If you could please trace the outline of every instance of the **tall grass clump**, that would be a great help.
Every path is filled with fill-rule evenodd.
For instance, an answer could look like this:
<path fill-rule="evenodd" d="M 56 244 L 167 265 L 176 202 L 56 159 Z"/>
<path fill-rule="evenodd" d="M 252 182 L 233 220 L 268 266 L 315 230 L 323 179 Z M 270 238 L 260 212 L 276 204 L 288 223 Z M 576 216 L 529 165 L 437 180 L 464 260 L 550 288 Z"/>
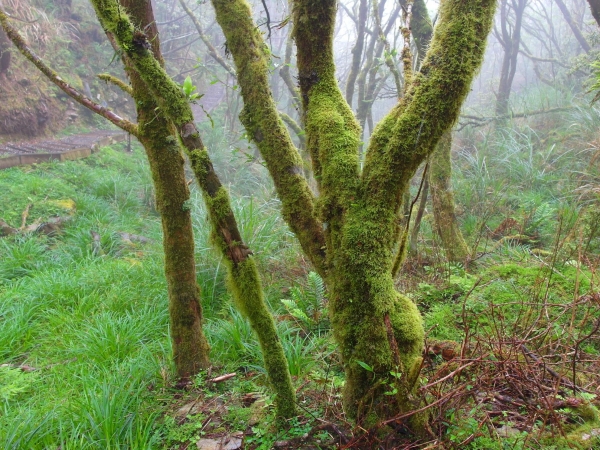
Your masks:
<path fill-rule="evenodd" d="M 167 383 L 170 368 L 167 302 L 163 270 L 160 220 L 149 200 L 152 196 L 152 184 L 143 153 L 138 148 L 131 154 L 107 148 L 85 160 L 14 168 L 0 172 L 0 217 L 16 229 L 57 216 L 66 219 L 59 229 L 47 236 L 36 232 L 23 232 L 0 239 L 0 449 L 157 449 L 159 437 L 154 427 L 157 414 L 154 395 L 147 387 Z M 146 237 L 143 242 L 125 239 L 123 233 Z"/>

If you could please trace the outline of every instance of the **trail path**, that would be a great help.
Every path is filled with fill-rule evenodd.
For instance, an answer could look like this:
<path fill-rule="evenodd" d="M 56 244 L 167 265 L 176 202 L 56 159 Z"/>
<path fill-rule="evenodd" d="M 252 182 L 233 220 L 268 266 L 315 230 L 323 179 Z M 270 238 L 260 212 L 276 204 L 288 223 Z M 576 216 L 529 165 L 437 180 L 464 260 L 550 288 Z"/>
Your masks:
<path fill-rule="evenodd" d="M 101 147 L 126 140 L 127 135 L 120 131 L 99 130 L 93 132 L 74 135 L 59 139 L 0 144 L 0 170 L 16 166 L 56 160 L 62 161 L 78 159 L 87 157 L 99 150 Z"/>

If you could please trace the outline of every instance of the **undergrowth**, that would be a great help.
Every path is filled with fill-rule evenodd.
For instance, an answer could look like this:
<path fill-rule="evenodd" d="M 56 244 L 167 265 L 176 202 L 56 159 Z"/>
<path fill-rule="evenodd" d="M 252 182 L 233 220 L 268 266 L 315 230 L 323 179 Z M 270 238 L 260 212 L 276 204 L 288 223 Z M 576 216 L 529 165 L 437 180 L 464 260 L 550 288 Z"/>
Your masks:
<path fill-rule="evenodd" d="M 369 430 L 357 429 L 345 418 L 342 405 L 343 370 L 329 329 L 326 292 L 322 279 L 309 268 L 279 213 L 259 163 L 221 157 L 221 169 L 232 169 L 234 207 L 244 239 L 254 252 L 297 391 L 300 414 L 284 426 L 277 423 L 258 343 L 248 323 L 235 309 L 224 284 L 224 265 L 211 245 L 205 209 L 199 192 L 193 187 L 189 203 L 193 214 L 198 276 L 213 367 L 199 375 L 187 390 L 174 390 L 159 219 L 147 166 L 140 148 L 126 155 L 118 145 L 80 161 L 13 168 L 0 172 L 0 218 L 17 230 L 58 216 L 66 220 L 51 233 L 23 232 L 0 238 L 0 447 L 8 449 L 189 449 L 202 439 L 212 442 L 240 441 L 246 449 L 293 448 L 454 448 L 467 449 L 542 448 L 597 448 L 600 431 L 597 400 L 600 368 L 598 269 L 600 242 L 600 222 L 597 210 L 597 168 L 586 163 L 600 147 L 593 140 L 581 149 L 582 130 L 574 137 L 568 127 L 547 137 L 525 124 L 495 134 L 483 132 L 462 138 L 454 177 L 459 219 L 473 252 L 466 264 L 445 264 L 432 232 L 431 217 L 425 214 L 419 254 L 408 259 L 397 285 L 420 306 L 428 335 L 419 393 L 427 400 L 431 434 L 428 440 L 412 441 L 403 415 Z"/>

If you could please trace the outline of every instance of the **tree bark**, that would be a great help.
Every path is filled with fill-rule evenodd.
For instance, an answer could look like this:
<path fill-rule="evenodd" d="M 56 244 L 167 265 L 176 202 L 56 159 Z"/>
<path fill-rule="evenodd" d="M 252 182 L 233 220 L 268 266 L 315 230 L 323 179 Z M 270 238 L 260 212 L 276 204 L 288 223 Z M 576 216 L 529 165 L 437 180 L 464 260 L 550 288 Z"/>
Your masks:
<path fill-rule="evenodd" d="M 10 45 L 10 41 L 7 36 L 3 29 L 0 26 L 0 75 L 5 74 L 8 70 L 10 66 L 11 58 Z"/>
<path fill-rule="evenodd" d="M 597 23 L 600 27 L 600 0 L 588 0 L 588 1 L 592 15 Z"/>

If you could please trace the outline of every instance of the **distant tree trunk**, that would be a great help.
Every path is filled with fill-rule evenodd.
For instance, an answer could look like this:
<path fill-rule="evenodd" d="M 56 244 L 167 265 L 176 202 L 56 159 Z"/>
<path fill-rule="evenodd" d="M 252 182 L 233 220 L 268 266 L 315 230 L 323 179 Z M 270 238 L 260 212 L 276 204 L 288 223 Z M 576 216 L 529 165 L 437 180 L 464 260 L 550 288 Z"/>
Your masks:
<path fill-rule="evenodd" d="M 416 214 L 412 231 L 410 235 L 409 254 L 412 256 L 416 256 L 418 253 L 418 237 L 422 221 L 425 211 L 428 197 L 429 197 L 430 182 L 429 181 L 429 174 L 428 172 L 423 182 L 421 195 L 418 208 Z"/>
<path fill-rule="evenodd" d="M 161 216 L 163 232 L 163 245 L 165 256 L 165 273 L 168 284 L 170 328 L 173 350 L 173 355 L 178 377 L 184 381 L 188 380 L 210 365 L 208 343 L 202 331 L 202 310 L 200 302 L 200 294 L 196 279 L 196 269 L 194 251 L 194 241 L 190 209 L 184 206 L 189 199 L 189 192 L 184 171 L 184 160 L 176 136 L 176 131 L 169 120 L 162 114 L 156 114 L 158 106 L 146 85 L 128 59 L 124 58 L 125 65 L 130 79 L 138 115 L 138 137 L 145 150 L 148 157 L 156 193 L 157 208 Z M 140 29 L 144 29 L 151 43 L 153 53 L 158 60 L 162 61 L 159 45 L 159 39 L 151 3 L 144 0 L 121 0 L 121 5 L 127 9 L 131 18 Z"/>
<path fill-rule="evenodd" d="M 352 60 L 349 74 L 347 79 L 345 97 L 348 104 L 352 106 L 353 102 L 353 97 L 355 89 L 355 83 L 360 70 L 360 64 L 363 57 L 363 52 L 365 40 L 365 29 L 368 15 L 368 0 L 359 0 L 359 13 L 356 24 L 357 30 L 357 37 L 355 45 L 352 50 Z"/>
<path fill-rule="evenodd" d="M 11 58 L 10 45 L 11 47 L 10 41 L 3 30 L 0 26 L 0 75 L 5 74 L 8 70 L 10 66 Z"/>
<path fill-rule="evenodd" d="M 561 11 L 565 20 L 571 29 L 574 35 L 584 51 L 589 54 L 591 48 L 589 44 L 579 28 L 573 19 L 570 13 L 568 8 L 562 0 L 554 0 Z"/>
<path fill-rule="evenodd" d="M 528 0 L 508 0 L 501 0 L 500 5 L 500 23 L 501 33 L 497 36 L 504 50 L 503 60 L 500 75 L 500 80 L 496 100 L 496 105 L 495 112 L 496 116 L 504 116 L 508 114 L 509 106 L 509 100 L 511 92 L 513 80 L 515 76 L 520 45 L 523 14 Z M 511 9 L 514 15 L 512 24 L 510 18 Z M 499 122 L 500 125 L 505 122 Z"/>
<path fill-rule="evenodd" d="M 455 205 L 451 185 L 451 159 L 452 135 L 450 130 L 444 134 L 431 158 L 430 165 L 430 185 L 435 223 L 435 227 L 448 261 L 456 263 L 465 263 L 470 252 L 457 223 L 455 211 Z"/>

